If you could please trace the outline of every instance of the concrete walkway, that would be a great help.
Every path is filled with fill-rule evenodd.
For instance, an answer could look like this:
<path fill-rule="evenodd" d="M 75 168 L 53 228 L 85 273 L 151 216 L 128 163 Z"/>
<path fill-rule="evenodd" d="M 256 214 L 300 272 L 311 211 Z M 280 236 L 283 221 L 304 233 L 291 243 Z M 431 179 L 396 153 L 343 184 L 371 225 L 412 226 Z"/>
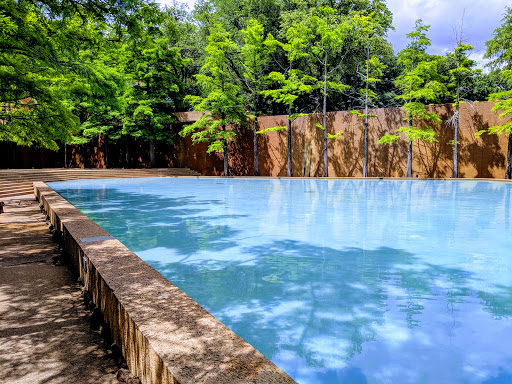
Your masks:
<path fill-rule="evenodd" d="M 88 322 L 89 312 L 85 309 L 79 285 L 70 273 L 66 266 L 55 265 L 52 258 L 59 255 L 58 248 L 51 238 L 45 219 L 33 195 L 4 198 L 6 212 L 0 215 L 0 384 L 21 383 L 120 383 L 116 378 L 117 366 L 98 333 L 92 330 Z"/>

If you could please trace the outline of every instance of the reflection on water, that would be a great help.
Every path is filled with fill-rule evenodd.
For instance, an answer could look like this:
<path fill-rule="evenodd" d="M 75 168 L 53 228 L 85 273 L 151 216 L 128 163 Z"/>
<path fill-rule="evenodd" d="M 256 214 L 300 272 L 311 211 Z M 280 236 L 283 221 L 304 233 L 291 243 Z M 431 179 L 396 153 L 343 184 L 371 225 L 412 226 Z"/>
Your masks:
<path fill-rule="evenodd" d="M 445 181 L 426 181 L 167 179 L 151 179 L 52 183 L 54 188 L 284 370 L 301 383 L 512 383 L 512 273 L 510 211 L 511 185 L 505 183 Z"/>

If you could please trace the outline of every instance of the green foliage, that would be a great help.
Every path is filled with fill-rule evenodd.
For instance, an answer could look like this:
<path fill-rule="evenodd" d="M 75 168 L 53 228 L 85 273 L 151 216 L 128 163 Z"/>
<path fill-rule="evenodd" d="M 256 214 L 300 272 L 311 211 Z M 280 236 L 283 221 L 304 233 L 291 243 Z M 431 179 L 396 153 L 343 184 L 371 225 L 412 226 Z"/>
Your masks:
<path fill-rule="evenodd" d="M 339 132 L 335 134 L 331 134 L 327 133 L 327 137 L 330 139 L 335 139 L 339 137 L 343 134 L 343 131 L 339 131 Z"/>
<path fill-rule="evenodd" d="M 71 134 L 77 132 L 86 110 L 100 98 L 106 95 L 103 106 L 108 109 L 108 97 L 114 76 L 96 66 L 99 52 L 91 53 L 106 43 L 107 21 L 117 34 L 137 31 L 141 18 L 140 10 L 158 7 L 145 4 L 141 1 L 111 2 L 96 0 L 84 2 L 64 1 L 31 2 L 26 0 L 16 1 L 7 0 L 0 3 L 0 95 L 2 128 L 1 139 L 15 142 L 21 145 L 33 145 L 58 150 L 57 141 L 72 141 Z M 85 128 L 94 129 L 103 126 L 105 122 L 99 122 Z M 101 114 L 101 107 L 97 106 L 97 116 Z M 102 95 L 103 85 L 108 89 Z M 91 96 L 87 102 L 85 95 Z M 99 93 L 93 96 L 94 89 Z M 80 94 L 85 97 L 74 97 Z"/>
<path fill-rule="evenodd" d="M 410 141 L 420 140 L 431 143 L 437 141 L 434 130 L 431 128 L 425 128 L 421 129 L 413 126 L 405 126 L 407 127 L 402 127 L 396 130 L 396 132 L 400 132 L 405 134 Z"/>
<path fill-rule="evenodd" d="M 373 114 L 368 114 L 360 112 L 356 110 L 353 110 L 349 112 L 354 115 L 355 115 L 360 118 L 365 118 L 367 114 L 368 117 L 377 117 L 377 115 Z"/>
<path fill-rule="evenodd" d="M 172 141 L 170 126 L 175 120 L 174 111 L 183 109 L 183 91 L 184 85 L 181 79 L 181 68 L 189 63 L 189 60 L 183 59 L 177 47 L 170 46 L 167 38 L 152 39 L 148 37 L 144 45 L 130 46 L 125 46 L 124 69 L 127 74 L 130 83 L 124 95 L 126 110 L 123 122 L 123 134 L 146 139 L 164 140 L 168 142 Z"/>
<path fill-rule="evenodd" d="M 204 142 L 209 143 L 208 152 L 221 152 L 227 149 L 227 142 L 233 140 L 235 136 L 235 131 L 225 129 L 227 125 L 241 125 L 246 123 L 246 115 L 243 105 L 244 100 L 239 96 L 240 88 L 235 82 L 229 71 L 229 57 L 238 54 L 238 47 L 230 38 L 229 34 L 219 23 L 212 29 L 208 39 L 205 61 L 200 74 L 196 75 L 197 82 L 203 91 L 204 96 L 188 96 L 187 100 L 193 105 L 196 111 L 206 111 L 204 115 L 194 123 L 185 127 L 179 134 L 183 136 L 191 135 L 194 143 Z"/>
<path fill-rule="evenodd" d="M 426 111 L 425 103 L 438 100 L 440 96 L 446 94 L 446 89 L 443 83 L 444 78 L 438 73 L 436 57 L 429 56 L 426 52 L 426 48 L 430 45 L 430 41 L 426 35 L 429 27 L 422 24 L 421 20 L 417 20 L 415 30 L 407 35 L 410 41 L 407 47 L 400 52 L 397 60 L 402 64 L 404 69 L 401 75 L 396 79 L 395 83 L 402 93 L 396 97 L 404 102 L 403 107 L 407 116 L 403 119 L 411 121 L 409 127 L 402 127 L 396 130 L 405 134 L 409 142 L 420 140 L 428 142 L 435 141 L 435 134 L 431 127 L 421 128 L 411 123 L 414 121 L 420 121 L 441 122 L 440 118 L 435 113 Z M 394 143 L 396 135 L 392 134 L 382 141 L 383 144 Z"/>
<path fill-rule="evenodd" d="M 488 65 L 493 69 L 505 69 L 512 70 L 512 8 L 507 6 L 505 14 L 501 21 L 501 26 L 493 32 L 493 38 L 486 42 L 486 51 L 484 58 L 492 59 Z"/>
<path fill-rule="evenodd" d="M 503 70 L 501 73 L 502 77 L 507 81 L 508 85 L 508 89 L 498 92 L 489 95 L 489 101 L 497 101 L 493 107 L 493 112 L 500 112 L 500 118 L 508 118 L 512 117 L 512 70 Z M 479 136 L 483 133 L 486 132 L 490 134 L 502 135 L 503 134 L 512 134 L 512 121 L 508 121 L 503 124 L 491 127 L 486 130 L 479 131 L 476 135 Z"/>
<path fill-rule="evenodd" d="M 364 114 L 356 110 L 349 111 L 365 121 L 365 133 L 368 128 L 367 122 L 369 118 L 377 116 L 368 113 L 368 108 L 372 107 L 373 101 L 378 95 L 374 90 L 376 88 L 376 84 L 380 82 L 383 75 L 383 70 L 387 68 L 375 54 L 385 53 L 385 40 L 380 36 L 384 33 L 384 29 L 373 17 L 373 15 L 356 15 L 350 20 L 359 36 L 358 43 L 364 53 L 364 71 L 357 71 L 365 88 L 359 89 L 357 99 L 361 101 L 361 105 L 357 107 L 364 109 Z M 367 152 L 365 149 L 365 165 L 367 160 Z M 365 141 L 365 148 L 367 148 L 367 141 Z M 365 134 L 365 140 L 367 140 L 367 134 Z M 366 169 L 362 172 L 366 175 Z"/>
<path fill-rule="evenodd" d="M 491 101 L 497 101 L 492 110 L 500 113 L 500 118 L 512 117 L 512 8 L 506 8 L 505 16 L 503 17 L 501 26 L 494 31 L 493 38 L 486 43 L 487 49 L 484 57 L 492 59 L 489 66 L 495 70 L 496 75 L 503 80 L 503 84 L 500 90 L 490 94 L 488 98 Z M 491 127 L 485 131 L 488 133 L 499 135 L 512 133 L 512 121 L 508 121 L 503 124 Z M 477 136 L 481 135 L 484 131 L 478 131 Z M 502 69 L 500 72 L 496 70 Z"/>
<path fill-rule="evenodd" d="M 430 121 L 437 123 L 442 122 L 438 115 L 434 112 L 428 112 L 423 103 L 419 102 L 410 102 L 403 105 L 403 107 L 409 117 L 404 117 L 403 120 L 409 120 L 412 118 L 413 120 Z"/>
<path fill-rule="evenodd" d="M 341 54 L 346 41 L 347 35 L 353 31 L 353 27 L 350 25 L 348 16 L 339 15 L 333 7 L 325 7 L 312 8 L 310 14 L 306 15 L 307 20 L 302 21 L 312 25 L 310 48 L 312 62 L 319 65 L 318 71 L 320 80 L 316 79 L 317 88 L 320 89 L 323 97 L 327 98 L 329 91 L 343 92 L 350 88 L 350 86 L 339 81 L 332 81 L 337 78 L 333 75 L 339 68 L 339 63 L 335 61 L 335 57 Z M 311 88 L 310 92 L 314 91 Z"/>
<path fill-rule="evenodd" d="M 260 134 L 264 134 L 270 132 L 274 132 L 279 131 L 286 130 L 286 126 L 277 126 L 268 128 L 260 130 L 259 130 L 255 133 Z"/>
<path fill-rule="evenodd" d="M 244 44 L 241 50 L 243 61 L 243 77 L 248 101 L 252 106 L 253 113 L 258 113 L 258 99 L 265 86 L 264 76 L 270 61 L 270 54 L 273 49 L 273 44 L 268 42 L 270 41 L 264 37 L 264 26 L 255 19 L 250 19 L 246 29 L 242 30 L 244 37 Z"/>
<path fill-rule="evenodd" d="M 58 150 L 56 140 L 70 140 L 69 131 L 78 128 L 78 120 L 72 114 L 68 106 L 59 97 L 59 90 L 72 70 L 69 55 L 70 46 L 63 40 L 62 29 L 71 30 L 72 28 L 65 25 L 63 20 L 55 21 L 47 19 L 41 11 L 28 2 L 3 1 L 0 6 L 0 102 L 3 106 L 1 110 L 2 129 L 0 135 L 1 140 L 12 141 L 20 145 L 31 145 Z"/>
<path fill-rule="evenodd" d="M 383 136 L 378 140 L 378 144 L 384 145 L 388 145 L 396 143 L 400 138 L 400 136 L 396 134 L 388 134 Z"/>
<path fill-rule="evenodd" d="M 474 60 L 469 59 L 469 54 L 473 49 L 472 45 L 461 43 L 459 42 L 453 53 L 448 53 L 447 56 L 448 60 L 451 65 L 451 69 L 449 71 L 450 77 L 448 86 L 452 91 L 452 95 L 454 102 L 454 107 L 457 107 L 461 103 L 461 99 L 469 92 L 466 86 L 474 76 L 481 73 L 481 70 L 477 69 L 472 69 L 477 65 Z"/>
<path fill-rule="evenodd" d="M 309 115 L 305 113 L 294 113 L 292 114 L 291 114 L 288 118 L 289 121 L 293 121 L 298 118 L 301 117 Z"/>
<path fill-rule="evenodd" d="M 279 47 L 284 51 L 288 61 L 288 69 L 282 72 L 272 71 L 267 78 L 279 88 L 262 90 L 260 93 L 266 97 L 270 97 L 275 101 L 286 105 L 292 111 L 294 103 L 300 95 L 309 93 L 315 89 L 316 85 L 316 79 L 295 68 L 294 65 L 298 59 L 303 58 L 308 56 L 306 49 L 308 43 L 307 38 L 311 31 L 311 29 L 302 23 L 294 23 L 286 30 L 286 36 L 287 42 L 283 43 L 277 40 L 270 34 L 265 43 L 270 49 L 275 49 Z"/>

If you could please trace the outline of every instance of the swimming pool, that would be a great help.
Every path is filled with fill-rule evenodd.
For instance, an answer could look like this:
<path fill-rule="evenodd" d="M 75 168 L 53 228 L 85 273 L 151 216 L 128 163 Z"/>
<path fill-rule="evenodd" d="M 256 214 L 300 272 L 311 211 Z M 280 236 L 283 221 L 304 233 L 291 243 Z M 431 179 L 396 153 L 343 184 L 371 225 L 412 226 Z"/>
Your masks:
<path fill-rule="evenodd" d="M 512 383 L 512 239 L 510 203 L 512 184 L 481 181 L 429 181 L 261 179 L 158 179 L 76 181 L 48 184 L 179 287 L 300 383 Z"/>

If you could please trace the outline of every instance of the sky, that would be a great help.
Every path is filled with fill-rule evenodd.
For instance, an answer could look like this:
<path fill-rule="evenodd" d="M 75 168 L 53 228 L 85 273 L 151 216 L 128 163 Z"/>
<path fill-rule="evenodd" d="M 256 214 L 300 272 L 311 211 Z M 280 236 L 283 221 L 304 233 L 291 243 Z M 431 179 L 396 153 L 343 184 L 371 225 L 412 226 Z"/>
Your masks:
<path fill-rule="evenodd" d="M 428 53 L 443 55 L 447 52 L 452 51 L 455 45 L 455 31 L 460 31 L 461 24 L 463 42 L 471 44 L 475 47 L 471 58 L 483 64 L 482 59 L 485 52 L 485 42 L 492 38 L 493 31 L 500 26 L 506 6 L 511 6 L 510 0 L 387 0 L 387 6 L 393 14 L 393 25 L 396 31 L 390 31 L 388 35 L 396 53 L 406 46 L 407 40 L 405 35 L 413 30 L 416 19 L 421 18 L 425 24 L 431 26 L 428 35 L 432 43 Z M 189 10 L 193 8 L 194 0 L 177 0 L 189 5 Z M 172 0 L 159 0 L 161 4 L 172 3 Z"/>

